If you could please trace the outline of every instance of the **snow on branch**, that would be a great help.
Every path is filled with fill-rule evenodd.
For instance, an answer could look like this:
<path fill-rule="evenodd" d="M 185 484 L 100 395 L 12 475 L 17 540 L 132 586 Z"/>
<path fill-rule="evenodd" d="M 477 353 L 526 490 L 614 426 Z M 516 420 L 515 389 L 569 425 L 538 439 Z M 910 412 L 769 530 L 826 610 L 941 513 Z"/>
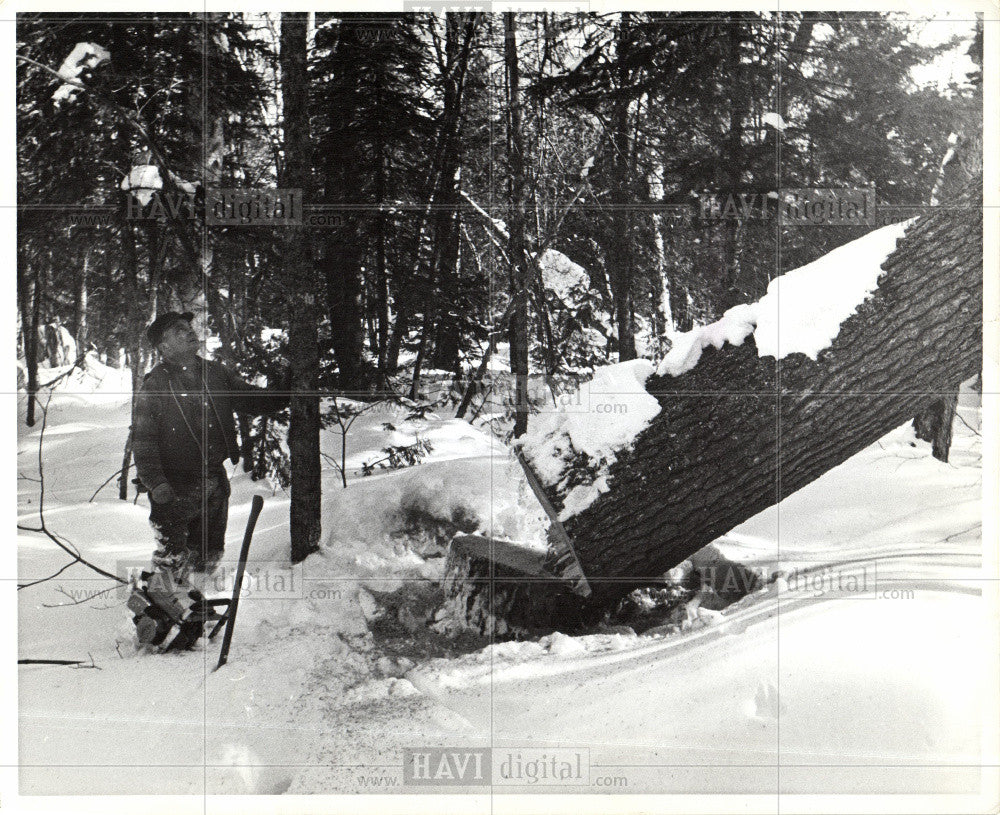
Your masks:
<path fill-rule="evenodd" d="M 119 187 L 125 191 L 131 191 L 142 206 L 148 205 L 154 193 L 163 189 L 164 184 L 158 166 L 150 164 L 135 165 L 123 179 Z M 168 171 L 173 184 L 184 193 L 191 195 L 196 193 L 195 185 L 187 181 L 172 171 Z"/>
<path fill-rule="evenodd" d="M 781 115 L 775 112 L 768 112 L 763 115 L 762 120 L 764 124 L 772 127 L 779 131 L 784 131 L 787 126 L 787 124 Z"/>
<path fill-rule="evenodd" d="M 63 101 L 72 102 L 83 87 L 81 75 L 94 69 L 106 61 L 110 61 L 110 52 L 101 46 L 90 42 L 78 42 L 59 68 L 57 74 L 66 81 L 52 94 L 52 100 L 57 108 Z"/>
<path fill-rule="evenodd" d="M 507 230 L 506 223 L 500 219 L 494 218 L 484 209 L 465 191 L 461 189 L 460 194 L 471 207 L 480 215 L 491 224 L 492 228 L 497 232 L 500 237 L 509 240 L 509 234 Z"/>

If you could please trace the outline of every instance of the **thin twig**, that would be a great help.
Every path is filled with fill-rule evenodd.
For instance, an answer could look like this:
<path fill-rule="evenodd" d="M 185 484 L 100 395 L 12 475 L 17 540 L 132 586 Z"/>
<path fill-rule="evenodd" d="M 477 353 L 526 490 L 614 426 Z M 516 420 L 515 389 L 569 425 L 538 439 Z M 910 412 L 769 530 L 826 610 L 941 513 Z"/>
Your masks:
<path fill-rule="evenodd" d="M 962 422 L 967 428 L 977 436 L 981 437 L 981 433 L 971 426 L 963 417 L 960 412 L 956 411 L 955 414 Z"/>
<path fill-rule="evenodd" d="M 46 581 L 53 579 L 75 564 L 76 561 L 71 561 L 63 566 L 50 576 L 25 583 L 19 584 L 17 586 L 17 590 L 33 586 Z"/>
<path fill-rule="evenodd" d="M 88 656 L 90 659 L 90 663 L 91 664 L 87 665 L 81 662 L 71 667 L 74 669 L 92 669 L 101 670 L 101 668 L 95 664 L 93 656 L 88 651 Z"/>
<path fill-rule="evenodd" d="M 41 605 L 45 608 L 60 608 L 80 605 L 109 592 L 116 590 L 118 586 L 111 587 L 97 591 L 82 598 L 78 599 L 61 587 L 56 590 L 60 593 L 70 598 L 72 602 L 68 603 L 46 604 Z"/>
<path fill-rule="evenodd" d="M 110 475 L 95 491 L 88 501 L 88 503 L 93 502 L 96 497 L 101 490 L 106 486 L 117 476 L 121 475 L 121 471 L 122 470 L 118 469 Z"/>
<path fill-rule="evenodd" d="M 325 459 L 331 463 L 337 470 L 339 474 L 340 471 L 340 466 L 338 462 L 334 458 L 328 454 L 321 451 L 320 453 L 321 457 Z"/>
<path fill-rule="evenodd" d="M 946 542 L 951 542 L 955 538 L 962 536 L 981 528 L 981 524 L 977 524 L 969 528 L 952 534 L 943 539 Z"/>
<path fill-rule="evenodd" d="M 83 364 L 87 354 L 87 350 L 78 355 L 76 359 L 68 369 L 48 382 L 38 385 L 38 389 L 46 388 L 50 388 L 63 379 L 69 376 L 75 369 L 79 367 L 83 370 Z"/>
<path fill-rule="evenodd" d="M 39 527 L 30 527 L 20 524 L 16 525 L 19 530 L 44 534 L 58 546 L 72 557 L 72 561 L 54 574 L 49 577 L 18 586 L 18 591 L 22 588 L 35 585 L 53 578 L 75 563 L 81 563 L 101 575 L 123 584 L 128 583 L 125 579 L 104 570 L 88 561 L 68 542 L 61 541 L 59 536 L 48 529 L 45 522 L 44 513 L 44 501 L 45 489 L 43 459 L 43 445 L 47 422 L 48 410 L 52 395 L 51 389 L 45 404 L 42 408 L 42 422 L 39 434 L 38 451 L 39 497 L 38 503 Z"/>

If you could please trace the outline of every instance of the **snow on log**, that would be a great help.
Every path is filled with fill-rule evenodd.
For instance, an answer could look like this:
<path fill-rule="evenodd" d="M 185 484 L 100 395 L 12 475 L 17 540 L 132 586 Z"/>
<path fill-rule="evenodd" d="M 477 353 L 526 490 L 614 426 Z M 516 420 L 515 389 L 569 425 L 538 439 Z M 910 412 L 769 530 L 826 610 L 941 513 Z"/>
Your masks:
<path fill-rule="evenodd" d="M 967 189 L 957 201 L 918 218 L 901 236 L 888 227 L 862 239 L 869 251 L 837 249 L 846 264 L 820 264 L 833 279 L 815 287 L 817 304 L 804 301 L 810 287 L 797 285 L 795 271 L 786 276 L 792 285 L 772 284 L 775 292 L 796 291 L 770 304 L 749 306 L 704 343 L 705 327 L 698 330 L 698 358 L 672 376 L 669 365 L 645 379 L 644 396 L 658 403 L 628 430 L 576 446 L 573 421 L 594 432 L 592 424 L 572 416 L 535 423 L 522 447 L 558 511 L 594 595 L 588 600 L 566 596 L 540 604 L 538 593 L 569 593 L 548 581 L 507 582 L 493 588 L 495 604 L 475 622 L 478 627 L 501 616 L 523 627 L 546 627 L 534 610 L 561 605 L 563 620 L 617 600 L 633 588 L 659 580 L 665 572 L 734 527 L 801 488 L 899 426 L 982 369 L 982 226 L 981 187 Z M 837 274 L 859 298 L 846 315 L 844 299 L 837 296 Z M 776 322 L 763 354 L 756 339 L 769 314 Z M 835 335 L 826 342 L 830 321 L 818 312 L 824 298 L 837 319 Z M 467 556 L 464 571 L 482 579 L 488 571 Z M 604 421 L 611 427 L 624 419 L 611 412 Z"/>
<path fill-rule="evenodd" d="M 813 262 L 779 276 L 770 282 L 766 295 L 755 303 L 738 305 L 728 310 L 720 320 L 675 336 L 671 350 L 658 366 L 657 373 L 676 376 L 689 370 L 697 364 L 703 349 L 710 345 L 718 349 L 727 343 L 739 346 L 748 335 L 753 334 L 759 357 L 770 356 L 780 359 L 796 351 L 814 359 L 838 336 L 842 324 L 877 287 L 883 265 L 913 220 L 878 229 L 835 249 Z"/>
<path fill-rule="evenodd" d="M 982 213 L 979 196 L 967 193 L 956 208 L 940 208 L 911 225 L 882 264 L 876 288 L 841 325 L 833 341 L 812 359 L 805 353 L 759 356 L 754 334 L 740 345 L 706 349 L 698 365 L 681 375 L 652 376 L 646 383 L 662 410 L 627 450 L 619 455 L 605 476 L 608 488 L 589 507 L 563 522 L 591 584 L 606 576 L 627 579 L 604 587 L 614 593 L 656 577 L 725 532 L 805 485 L 909 419 L 926 404 L 957 389 L 958 384 L 982 369 Z M 777 329 L 783 334 L 785 303 Z M 558 507 L 565 497 L 557 494 L 550 497 Z M 789 309 L 788 323 L 796 323 L 796 313 Z"/>

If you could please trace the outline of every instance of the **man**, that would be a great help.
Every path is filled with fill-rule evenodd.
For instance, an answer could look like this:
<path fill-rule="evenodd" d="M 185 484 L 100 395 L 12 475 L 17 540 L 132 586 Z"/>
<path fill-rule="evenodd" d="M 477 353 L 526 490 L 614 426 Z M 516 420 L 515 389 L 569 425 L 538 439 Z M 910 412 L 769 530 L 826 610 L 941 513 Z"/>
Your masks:
<path fill-rule="evenodd" d="M 158 316 L 146 329 L 150 344 L 159 351 L 162 361 L 146 375 L 134 407 L 132 447 L 138 478 L 150 493 L 150 522 L 158 542 L 152 558 L 153 568 L 138 591 L 142 596 L 129 604 L 135 614 L 140 641 L 159 645 L 174 624 L 183 626 L 203 599 L 190 583 L 191 572 L 211 575 L 223 554 L 230 487 L 224 464 L 226 457 L 235 464 L 240 459 L 233 413 L 260 415 L 275 413 L 288 405 L 288 394 L 272 393 L 245 383 L 219 363 L 198 356 L 202 344 L 191 325 L 193 313 L 168 312 Z M 201 635 L 201 624 L 189 626 L 188 640 Z"/>

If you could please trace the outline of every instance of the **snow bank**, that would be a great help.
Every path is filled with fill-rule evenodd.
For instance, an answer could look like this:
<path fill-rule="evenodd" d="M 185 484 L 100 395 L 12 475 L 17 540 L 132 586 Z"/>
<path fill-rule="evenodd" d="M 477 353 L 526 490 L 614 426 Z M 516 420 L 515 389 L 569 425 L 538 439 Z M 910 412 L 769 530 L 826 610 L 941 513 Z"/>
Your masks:
<path fill-rule="evenodd" d="M 117 400 L 131 397 L 131 371 L 127 368 L 119 369 L 108 366 L 102 363 L 95 352 L 89 352 L 82 365 L 67 365 L 55 367 L 39 367 L 38 379 L 43 392 L 50 390 L 54 397 L 66 395 L 79 399 L 90 398 L 95 403 L 108 399 Z"/>
<path fill-rule="evenodd" d="M 576 486 L 566 494 L 561 520 L 577 514 L 591 504 L 608 487 L 603 475 L 616 459 L 616 451 L 626 448 L 660 411 L 659 402 L 644 389 L 645 382 L 654 370 L 651 361 L 639 359 L 598 368 L 593 379 L 563 401 L 557 410 L 534 417 L 530 432 L 521 442 L 523 452 L 545 485 L 558 485 L 566 475 L 567 465 L 583 453 L 588 459 L 587 464 L 595 469 L 591 483 Z"/>
<path fill-rule="evenodd" d="M 359 553 L 366 564 L 379 568 L 396 567 L 401 532 L 418 522 L 429 528 L 458 526 L 464 531 L 517 541 L 527 547 L 545 551 L 548 521 L 527 484 L 519 464 L 509 456 L 499 454 L 494 438 L 462 420 L 440 417 L 432 413 L 421 419 L 406 421 L 407 408 L 394 406 L 378 406 L 359 416 L 348 436 L 347 468 L 350 488 L 342 490 L 339 474 L 330 463 L 324 471 L 324 529 L 330 530 L 330 545 L 340 553 Z M 362 463 L 382 457 L 384 445 L 411 446 L 419 438 L 431 446 L 419 465 L 397 470 L 377 470 L 369 477 L 360 476 Z M 340 434 L 335 429 L 322 435 L 323 452 L 334 461 L 340 462 Z"/>
<path fill-rule="evenodd" d="M 792 353 L 801 353 L 813 359 L 832 342 L 839 332 L 841 324 L 856 311 L 859 305 L 877 289 L 882 265 L 895 248 L 897 241 L 912 223 L 913 219 L 873 231 L 826 254 L 815 261 L 771 280 L 766 295 L 755 303 L 738 305 L 726 311 L 720 320 L 675 336 L 673 347 L 657 367 L 657 374 L 676 376 L 694 368 L 703 350 L 710 345 L 718 349 L 726 343 L 739 346 L 752 332 L 760 357 L 771 356 L 780 359 Z"/>

